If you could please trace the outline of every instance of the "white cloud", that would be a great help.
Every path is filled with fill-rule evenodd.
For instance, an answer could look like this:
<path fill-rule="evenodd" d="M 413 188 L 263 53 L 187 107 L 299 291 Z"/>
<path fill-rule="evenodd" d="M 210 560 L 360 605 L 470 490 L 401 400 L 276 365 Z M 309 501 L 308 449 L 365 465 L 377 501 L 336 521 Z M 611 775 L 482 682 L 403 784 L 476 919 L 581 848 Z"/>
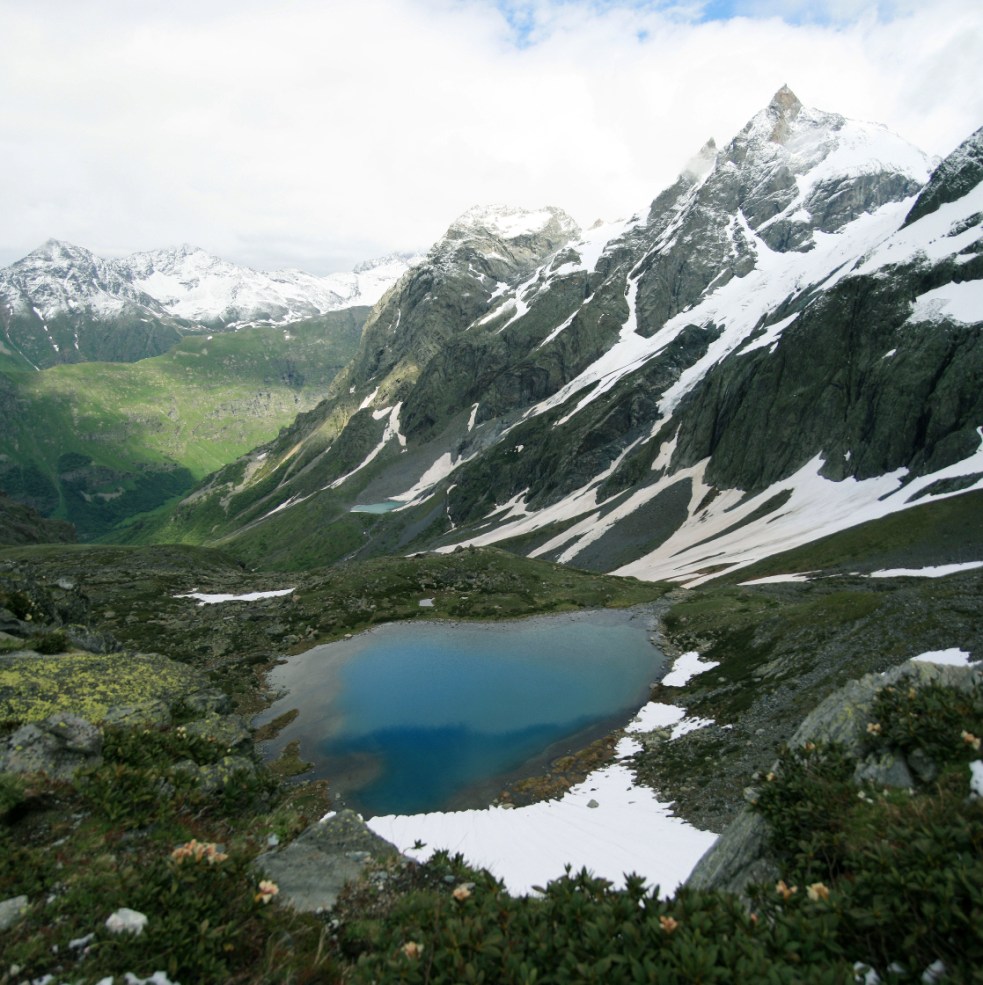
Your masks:
<path fill-rule="evenodd" d="M 190 241 L 230 259 L 266 267 L 295 265 L 323 273 L 389 249 L 428 246 L 456 215 L 475 203 L 556 204 L 586 223 L 643 209 L 709 136 L 725 142 L 786 82 L 810 105 L 884 122 L 932 153 L 945 153 L 982 123 L 983 14 L 974 0 L 882 4 L 880 18 L 857 0 L 827 0 L 824 22 L 789 23 L 775 14 L 798 8 L 775 0 L 746 0 L 724 6 L 753 15 L 701 21 L 716 4 L 625 4 L 579 0 L 513 3 L 513 25 L 489 0 L 362 0 L 357 4 L 236 0 L 150 2 L 5 0 L 0 17 L 6 52 L 0 64 L 0 152 L 2 160 L 0 263 L 10 262 L 53 235 L 106 254 Z"/>

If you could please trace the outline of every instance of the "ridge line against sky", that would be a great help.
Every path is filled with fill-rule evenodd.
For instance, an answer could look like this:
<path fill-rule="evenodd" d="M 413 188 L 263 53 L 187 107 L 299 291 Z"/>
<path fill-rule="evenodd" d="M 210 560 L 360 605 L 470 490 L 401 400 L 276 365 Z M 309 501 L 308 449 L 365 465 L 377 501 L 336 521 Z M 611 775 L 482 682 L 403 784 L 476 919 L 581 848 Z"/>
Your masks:
<path fill-rule="evenodd" d="M 190 242 L 229 260 L 264 270 L 295 266 L 321 275 L 391 251 L 426 249 L 461 212 L 476 204 L 557 205 L 583 223 L 625 217 L 645 208 L 711 135 L 724 145 L 784 82 L 808 105 L 882 123 L 933 155 L 944 155 L 983 123 L 983 10 L 977 0 L 896 0 L 875 4 L 844 0 L 362 0 L 357 4 L 294 0 L 272 5 L 264 0 L 0 0 L 0 35 L 7 41 L 0 67 L 0 151 L 2 155 L 0 265 L 7 265 L 53 236 L 110 256 Z"/>

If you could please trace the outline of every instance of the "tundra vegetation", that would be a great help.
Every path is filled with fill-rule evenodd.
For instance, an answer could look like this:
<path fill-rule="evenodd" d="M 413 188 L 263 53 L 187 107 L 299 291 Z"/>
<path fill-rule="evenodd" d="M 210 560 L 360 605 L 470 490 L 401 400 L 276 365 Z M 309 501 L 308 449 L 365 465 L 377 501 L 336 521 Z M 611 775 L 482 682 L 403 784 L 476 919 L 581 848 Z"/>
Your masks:
<path fill-rule="evenodd" d="M 682 593 L 657 585 L 590 574 L 489 549 L 365 563 L 291 575 L 291 596 L 199 607 L 183 590 L 249 592 L 283 586 L 283 576 L 248 571 L 219 552 L 183 547 L 127 548 L 50 545 L 6 550 L 0 557 L 0 601 L 9 631 L 0 644 L 0 715 L 3 740 L 29 725 L 86 712 L 95 720 L 98 750 L 67 777 L 29 771 L 0 773 L 0 895 L 16 910 L 3 934 L 3 981 L 94 981 L 164 971 L 172 982 L 395 981 L 606 982 L 852 982 L 868 966 L 884 981 L 918 981 L 928 971 L 955 981 L 976 981 L 983 952 L 983 800 L 970 796 L 970 772 L 983 732 L 981 688 L 897 688 L 876 698 L 862 751 L 829 744 L 784 749 L 803 712 L 855 674 L 857 651 L 873 650 L 873 611 L 890 606 L 899 636 L 917 634 L 930 608 L 966 648 L 975 645 L 980 575 L 970 571 L 924 589 L 923 582 L 841 578 L 813 584 L 709 587 Z M 496 878 L 442 852 L 423 865 L 395 855 L 370 864 L 328 913 L 300 913 L 286 905 L 256 859 L 274 843 L 287 844 L 332 805 L 328 786 L 288 776 L 303 764 L 263 764 L 240 716 L 262 705 L 262 670 L 280 655 L 385 620 L 404 618 L 493 618 L 583 607 L 645 604 L 659 607 L 669 652 L 699 645 L 721 665 L 681 690 L 674 700 L 723 724 L 740 724 L 751 711 L 756 741 L 705 728 L 672 744 L 653 737 L 634 762 L 638 774 L 677 797 L 680 812 L 722 828 L 744 801 L 732 795 L 715 814 L 687 785 L 720 773 L 731 791 L 753 781 L 754 808 L 767 823 L 776 877 L 742 892 L 649 886 L 635 876 L 620 890 L 586 872 L 571 872 L 531 897 L 511 898 Z M 907 789 L 855 782 L 855 757 L 890 750 L 909 759 L 916 746 L 933 766 Z M 125 661 L 134 677 L 102 707 L 91 702 L 93 661 Z M 17 668 L 25 660 L 75 667 L 51 689 L 63 702 L 54 708 Z M 778 694 L 794 650 L 825 669 L 803 674 L 800 692 L 780 714 L 766 698 Z M 111 930 L 106 919 L 125 908 L 147 916 L 141 932 Z M 887 636 L 882 655 L 859 670 L 887 667 L 904 657 Z M 422 595 L 436 599 L 433 609 L 419 609 Z"/>

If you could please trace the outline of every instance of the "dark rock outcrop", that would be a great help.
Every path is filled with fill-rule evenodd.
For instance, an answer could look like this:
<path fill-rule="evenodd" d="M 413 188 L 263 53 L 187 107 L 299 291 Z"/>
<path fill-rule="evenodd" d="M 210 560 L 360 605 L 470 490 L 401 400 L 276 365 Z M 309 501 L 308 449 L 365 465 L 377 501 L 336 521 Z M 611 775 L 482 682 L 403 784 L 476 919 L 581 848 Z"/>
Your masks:
<path fill-rule="evenodd" d="M 70 543 L 76 540 L 76 529 L 69 523 L 44 517 L 35 509 L 30 506 L 14 501 L 0 491 L 0 546 L 17 546 L 42 543 Z"/>
<path fill-rule="evenodd" d="M 983 666 L 943 666 L 912 659 L 883 674 L 869 674 L 848 684 L 822 701 L 804 720 L 789 742 L 791 748 L 801 747 L 809 743 L 839 743 L 856 762 L 854 781 L 859 785 L 873 783 L 880 787 L 913 788 L 915 776 L 925 783 L 933 777 L 935 768 L 926 754 L 903 756 L 893 751 L 870 754 L 864 749 L 874 699 L 883 688 L 893 685 L 916 689 L 933 684 L 969 691 L 983 687 Z M 770 881 L 778 876 L 778 864 L 768 846 L 769 826 L 761 815 L 746 807 L 697 864 L 687 881 L 688 886 L 700 889 L 718 889 L 742 894 L 749 885 Z M 747 793 L 753 801 L 754 790 Z"/>

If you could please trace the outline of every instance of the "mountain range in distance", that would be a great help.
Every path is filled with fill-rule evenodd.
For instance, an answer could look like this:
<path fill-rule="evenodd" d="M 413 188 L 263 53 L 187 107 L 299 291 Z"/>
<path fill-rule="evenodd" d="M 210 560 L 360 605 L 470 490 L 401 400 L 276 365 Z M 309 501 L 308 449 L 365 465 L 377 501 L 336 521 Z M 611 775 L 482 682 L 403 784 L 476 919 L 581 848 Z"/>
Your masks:
<path fill-rule="evenodd" d="M 58 364 L 95 360 L 130 361 L 163 353 L 188 332 L 233 330 L 261 324 L 284 325 L 348 307 L 373 305 L 392 284 L 420 258 L 411 254 L 394 254 L 361 263 L 353 271 L 318 277 L 298 270 L 261 272 L 223 260 L 191 246 L 142 252 L 115 259 L 101 259 L 86 249 L 56 240 L 51 240 L 0 272 L 0 325 L 7 357 L 18 357 L 35 369 Z"/>
<path fill-rule="evenodd" d="M 356 354 L 323 403 L 272 442 L 212 477 L 147 537 L 204 540 L 244 552 L 253 563 L 305 566 L 353 556 L 490 545 L 594 570 L 696 583 L 853 526 L 983 488 L 982 319 L 983 134 L 977 132 L 940 164 L 885 128 L 805 107 L 784 87 L 728 145 L 706 145 L 645 213 L 584 232 L 557 208 L 524 214 L 475 209 L 460 220 L 370 313 Z M 366 504 L 389 513 L 350 513 Z"/>

